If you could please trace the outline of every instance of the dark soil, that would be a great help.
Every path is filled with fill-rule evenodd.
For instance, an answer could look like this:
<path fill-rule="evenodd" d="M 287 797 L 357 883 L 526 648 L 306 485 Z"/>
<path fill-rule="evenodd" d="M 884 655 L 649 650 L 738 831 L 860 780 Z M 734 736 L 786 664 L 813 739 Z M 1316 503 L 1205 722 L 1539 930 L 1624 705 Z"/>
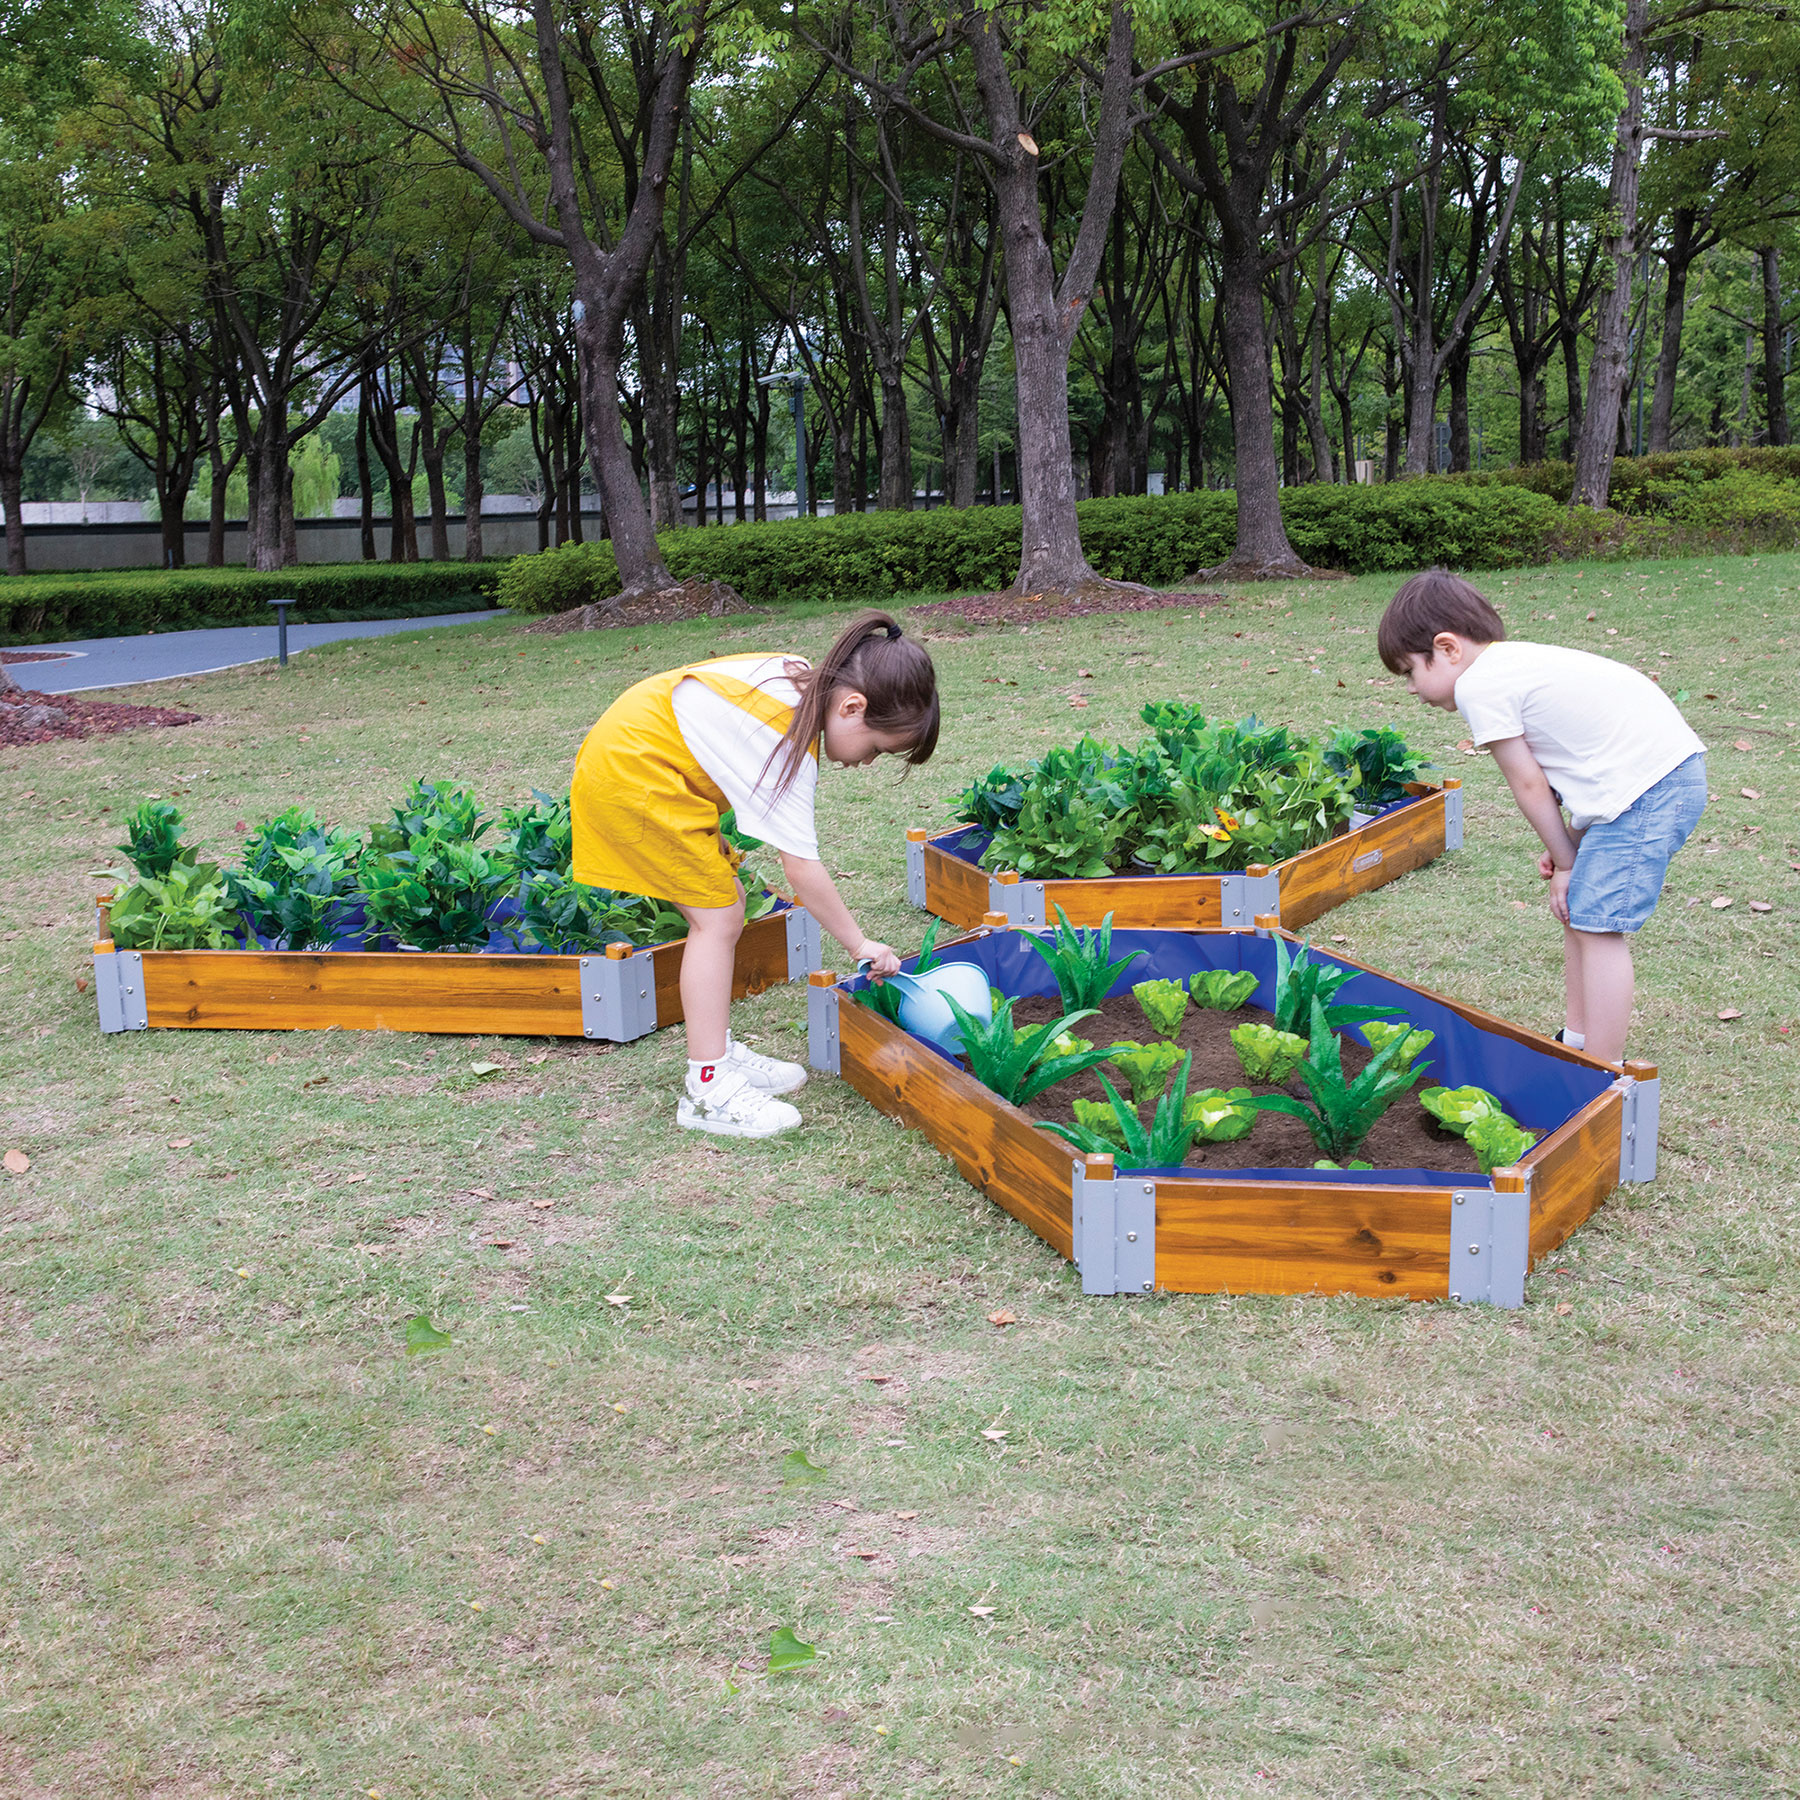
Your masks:
<path fill-rule="evenodd" d="M 693 578 L 669 588 L 633 596 L 614 596 L 613 600 L 585 605 L 534 621 L 523 628 L 530 634 L 559 635 L 574 631 L 620 627 L 632 627 L 697 618 L 716 618 L 734 614 L 762 613 L 767 609 L 752 607 L 727 583 Z"/>
<path fill-rule="evenodd" d="M 1477 1175 L 1478 1162 L 1462 1137 L 1444 1130 L 1416 1101 L 1417 1088 L 1395 1102 L 1377 1123 L 1355 1158 L 1382 1168 L 1416 1168 Z M 1272 1022 L 1269 1014 L 1250 1006 L 1228 1013 L 1191 1006 L 1176 1041 L 1193 1055 L 1188 1092 L 1247 1086 L 1254 1093 L 1285 1092 L 1304 1100 L 1307 1092 L 1297 1076 L 1282 1089 L 1247 1081 L 1228 1033 L 1243 1022 Z M 1302 1120 L 1278 1113 L 1264 1113 L 1246 1138 L 1217 1145 L 1196 1138 L 1189 1156 L 1189 1166 L 1213 1169 L 1311 1167 L 1321 1156 Z M 1022 1110 L 1036 1118 L 1072 1124 L 1074 1099 L 1106 1100 L 1099 1076 L 1104 1072 L 1124 1099 L 1130 1091 L 1122 1076 L 1105 1064 L 1059 1083 L 1028 1102 Z M 1075 1026 L 1075 1035 L 1101 1045 L 1124 1039 L 1147 1044 L 1157 1038 L 1130 992 L 1107 1000 L 1098 1015 Z M 1014 1003 L 1015 1024 L 1040 1024 L 1061 1015 L 1060 999 L 1029 996 Z M 1372 1054 L 1358 1038 L 1342 1037 L 1342 1057 L 1346 1078 L 1354 1078 Z M 1429 1073 L 1417 1087 L 1430 1085 Z"/>
<path fill-rule="evenodd" d="M 74 696 L 49 695 L 32 691 L 0 690 L 0 746 L 25 745 L 105 735 L 148 727 L 177 726 L 197 722 L 199 714 L 175 709 L 91 701 Z"/>
<path fill-rule="evenodd" d="M 1025 595 L 1009 590 L 927 604 L 909 609 L 911 616 L 925 621 L 962 619 L 974 624 L 1003 624 L 1056 620 L 1104 614 L 1176 609 L 1193 610 L 1224 602 L 1223 594 L 1187 590 L 1159 591 L 1122 584 L 1100 582 L 1073 593 L 1048 592 Z"/>

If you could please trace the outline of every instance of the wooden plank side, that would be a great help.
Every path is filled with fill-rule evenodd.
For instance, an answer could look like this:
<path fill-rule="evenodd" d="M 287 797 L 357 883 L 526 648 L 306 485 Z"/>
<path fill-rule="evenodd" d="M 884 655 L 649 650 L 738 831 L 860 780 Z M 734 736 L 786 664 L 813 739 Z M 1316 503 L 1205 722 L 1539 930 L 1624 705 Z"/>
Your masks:
<path fill-rule="evenodd" d="M 923 847 L 927 911 L 966 930 L 979 926 L 989 908 L 989 876 L 987 871 L 947 854 L 929 839 Z"/>
<path fill-rule="evenodd" d="M 286 1030 L 341 1029 L 483 1034 L 583 1036 L 577 957 L 488 955 L 446 956 L 374 952 L 248 952 L 227 950 L 145 952 L 143 966 L 149 1025 L 153 1028 Z"/>
<path fill-rule="evenodd" d="M 1054 924 L 1057 906 L 1063 909 L 1072 926 L 1099 927 L 1110 912 L 1115 929 L 1187 929 L 1218 928 L 1223 921 L 1220 877 L 1208 875 L 1056 880 L 1045 882 L 1045 922 Z"/>
<path fill-rule="evenodd" d="M 1026 1117 L 967 1074 L 845 994 L 840 996 L 839 1031 L 842 1076 L 875 1107 L 918 1130 L 953 1159 L 966 1178 L 1065 1257 L 1072 1257 L 1072 1181 L 1075 1153 L 1063 1140 L 1032 1126 Z"/>
<path fill-rule="evenodd" d="M 1284 928 L 1295 929 L 1310 923 L 1352 897 L 1373 890 L 1432 861 L 1444 852 L 1446 839 L 1446 801 L 1441 790 L 1430 797 L 1277 865 L 1280 888 L 1280 914 Z"/>
<path fill-rule="evenodd" d="M 1624 1107 L 1623 1096 L 1615 1089 L 1601 1095 L 1523 1158 L 1521 1165 L 1531 1173 L 1530 1259 L 1533 1265 L 1568 1238 L 1618 1186 Z"/>
<path fill-rule="evenodd" d="M 1290 1183 L 1244 1184 L 1158 1177 L 1156 1181 L 1156 1281 L 1159 1289 L 1191 1293 L 1346 1294 L 1375 1298 L 1444 1299 L 1449 1291 L 1451 1189 Z"/>

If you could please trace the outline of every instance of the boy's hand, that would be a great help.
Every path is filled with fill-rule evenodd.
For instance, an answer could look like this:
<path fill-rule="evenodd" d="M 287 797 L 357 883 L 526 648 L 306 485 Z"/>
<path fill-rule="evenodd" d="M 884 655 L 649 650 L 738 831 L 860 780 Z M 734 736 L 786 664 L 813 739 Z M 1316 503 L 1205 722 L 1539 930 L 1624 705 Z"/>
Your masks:
<path fill-rule="evenodd" d="M 1545 873 L 1550 885 L 1548 898 L 1550 909 L 1555 917 L 1565 926 L 1569 924 L 1568 887 L 1572 871 L 1557 869 L 1553 866 Z M 1542 861 L 1549 861 L 1546 852 Z"/>
<path fill-rule="evenodd" d="M 1537 864 L 1540 877 L 1546 881 L 1551 880 L 1556 872 L 1556 865 L 1550 852 L 1546 849 L 1540 852 Z"/>

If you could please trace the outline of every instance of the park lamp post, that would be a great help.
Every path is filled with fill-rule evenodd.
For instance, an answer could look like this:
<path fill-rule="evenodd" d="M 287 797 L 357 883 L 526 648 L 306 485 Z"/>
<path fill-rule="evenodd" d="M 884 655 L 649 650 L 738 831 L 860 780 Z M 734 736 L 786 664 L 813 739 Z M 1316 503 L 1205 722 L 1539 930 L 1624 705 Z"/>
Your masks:
<path fill-rule="evenodd" d="M 795 432 L 796 476 L 796 517 L 806 516 L 808 500 L 807 489 L 805 427 L 805 394 L 808 383 L 806 375 L 800 371 L 787 371 L 760 377 L 760 384 L 769 387 L 784 387 L 789 391 Z"/>
<path fill-rule="evenodd" d="M 296 596 L 271 599 L 269 604 L 277 613 L 278 653 L 278 665 L 284 668 L 288 662 L 288 608 L 298 603 Z"/>

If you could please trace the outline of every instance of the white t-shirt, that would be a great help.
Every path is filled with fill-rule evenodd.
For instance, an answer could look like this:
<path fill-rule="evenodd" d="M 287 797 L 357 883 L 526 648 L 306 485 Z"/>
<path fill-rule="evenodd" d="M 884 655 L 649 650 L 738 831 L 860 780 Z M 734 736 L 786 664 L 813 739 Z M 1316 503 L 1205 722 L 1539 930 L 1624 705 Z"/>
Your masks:
<path fill-rule="evenodd" d="M 1570 814 L 1571 825 L 1578 830 L 1614 819 L 1660 779 L 1705 747 L 1663 690 L 1638 671 L 1605 657 L 1557 646 L 1503 639 L 1486 647 L 1455 683 L 1454 700 L 1478 745 L 1521 736 Z"/>
<path fill-rule="evenodd" d="M 727 797 L 741 830 L 784 853 L 815 860 L 819 855 L 814 814 L 818 770 L 816 761 L 808 754 L 792 784 L 777 798 L 770 794 L 779 776 L 780 760 L 769 762 L 782 740 L 780 734 L 696 678 L 688 677 L 675 686 L 671 699 L 678 727 L 699 766 Z M 766 692 L 786 707 L 799 703 L 799 687 L 785 674 L 785 664 L 805 660 L 777 655 L 722 659 L 720 670 Z"/>

